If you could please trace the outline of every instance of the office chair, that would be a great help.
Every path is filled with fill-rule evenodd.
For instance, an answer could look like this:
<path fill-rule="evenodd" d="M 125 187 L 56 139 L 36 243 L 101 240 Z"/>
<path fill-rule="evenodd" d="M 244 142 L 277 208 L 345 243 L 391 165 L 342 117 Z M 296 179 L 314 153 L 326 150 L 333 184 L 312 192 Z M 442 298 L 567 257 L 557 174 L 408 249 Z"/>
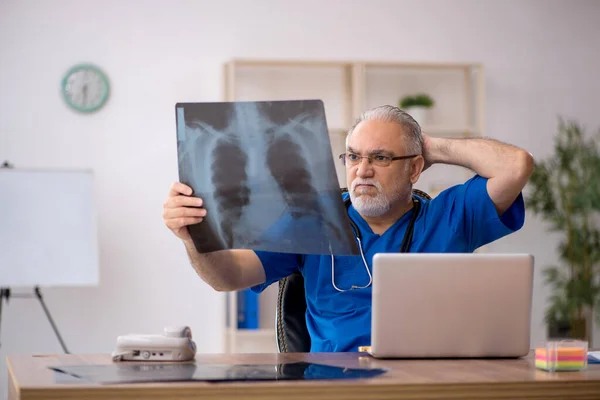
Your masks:
<path fill-rule="evenodd" d="M 311 341 L 306 322 L 306 303 L 304 283 L 304 278 L 300 271 L 296 271 L 287 277 L 278 281 L 278 295 L 276 309 L 276 335 L 277 345 L 279 352 L 310 352 L 311 345 Z M 423 198 L 431 200 L 431 198 L 428 194 L 417 189 L 413 189 L 413 193 Z M 348 189 L 343 188 L 342 193 Z"/>

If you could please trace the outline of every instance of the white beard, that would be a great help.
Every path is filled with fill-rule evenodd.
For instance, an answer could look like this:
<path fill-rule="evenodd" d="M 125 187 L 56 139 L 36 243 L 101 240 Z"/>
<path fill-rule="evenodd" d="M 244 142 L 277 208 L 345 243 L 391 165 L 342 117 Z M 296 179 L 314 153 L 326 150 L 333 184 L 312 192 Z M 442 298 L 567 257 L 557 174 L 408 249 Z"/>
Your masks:
<path fill-rule="evenodd" d="M 403 186 L 399 181 L 392 189 L 388 197 L 383 193 L 383 189 L 380 183 L 372 179 L 363 179 L 357 178 L 352 182 L 351 189 L 349 192 L 353 207 L 362 215 L 369 217 L 378 217 L 388 213 L 392 206 L 406 196 L 410 195 L 410 187 Z M 368 193 L 374 189 L 364 188 L 355 189 L 358 184 L 366 184 L 373 185 L 378 193 L 374 196 Z"/>

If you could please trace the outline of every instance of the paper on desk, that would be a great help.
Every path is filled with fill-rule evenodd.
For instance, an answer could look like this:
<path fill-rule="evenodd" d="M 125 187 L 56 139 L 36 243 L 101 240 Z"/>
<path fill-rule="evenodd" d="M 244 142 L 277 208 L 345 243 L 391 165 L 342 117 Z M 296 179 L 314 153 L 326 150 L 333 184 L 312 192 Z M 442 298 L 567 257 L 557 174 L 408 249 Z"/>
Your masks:
<path fill-rule="evenodd" d="M 588 353 L 588 364 L 600 364 L 600 351 L 591 351 L 589 352 Z"/>
<path fill-rule="evenodd" d="M 179 180 L 193 189 L 195 196 L 203 199 L 207 215 L 201 223 L 190 226 L 189 230 L 196 248 L 202 253 L 226 249 L 247 249 L 298 254 L 359 255 L 342 198 L 333 158 L 323 103 L 318 100 L 284 101 L 205 103 L 177 103 L 176 108 L 177 142 Z"/>

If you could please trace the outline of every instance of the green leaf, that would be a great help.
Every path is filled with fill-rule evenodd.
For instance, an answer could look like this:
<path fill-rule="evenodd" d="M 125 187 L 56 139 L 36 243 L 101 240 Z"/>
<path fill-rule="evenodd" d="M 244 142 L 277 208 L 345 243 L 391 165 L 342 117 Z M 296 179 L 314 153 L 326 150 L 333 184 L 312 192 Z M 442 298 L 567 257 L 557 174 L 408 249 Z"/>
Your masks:
<path fill-rule="evenodd" d="M 536 160 L 535 167 L 528 184 L 528 194 L 525 200 L 527 208 L 548 223 L 548 231 L 557 232 L 562 236 L 558 246 L 558 255 L 557 264 L 544 270 L 545 284 L 552 288 L 549 307 L 546 311 L 546 320 L 577 318 L 585 309 L 592 307 L 596 309 L 600 319 L 600 227 L 598 223 L 600 217 L 600 130 L 594 135 L 588 135 L 583 126 L 575 121 L 559 118 L 557 135 L 554 140 L 554 153 L 545 159 Z"/>

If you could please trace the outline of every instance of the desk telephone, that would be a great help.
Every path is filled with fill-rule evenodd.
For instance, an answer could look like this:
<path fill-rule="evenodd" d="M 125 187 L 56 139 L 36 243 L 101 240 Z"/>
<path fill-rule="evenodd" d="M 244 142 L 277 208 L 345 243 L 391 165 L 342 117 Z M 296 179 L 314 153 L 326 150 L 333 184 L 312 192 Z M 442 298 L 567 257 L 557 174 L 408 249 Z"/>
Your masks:
<path fill-rule="evenodd" d="M 115 350 L 112 354 L 113 361 L 188 361 L 194 359 L 196 351 L 196 345 L 192 338 L 191 329 L 186 326 L 166 326 L 164 330 L 163 334 L 152 334 L 148 335 L 136 334 L 130 334 L 117 337 L 117 345 Z"/>

